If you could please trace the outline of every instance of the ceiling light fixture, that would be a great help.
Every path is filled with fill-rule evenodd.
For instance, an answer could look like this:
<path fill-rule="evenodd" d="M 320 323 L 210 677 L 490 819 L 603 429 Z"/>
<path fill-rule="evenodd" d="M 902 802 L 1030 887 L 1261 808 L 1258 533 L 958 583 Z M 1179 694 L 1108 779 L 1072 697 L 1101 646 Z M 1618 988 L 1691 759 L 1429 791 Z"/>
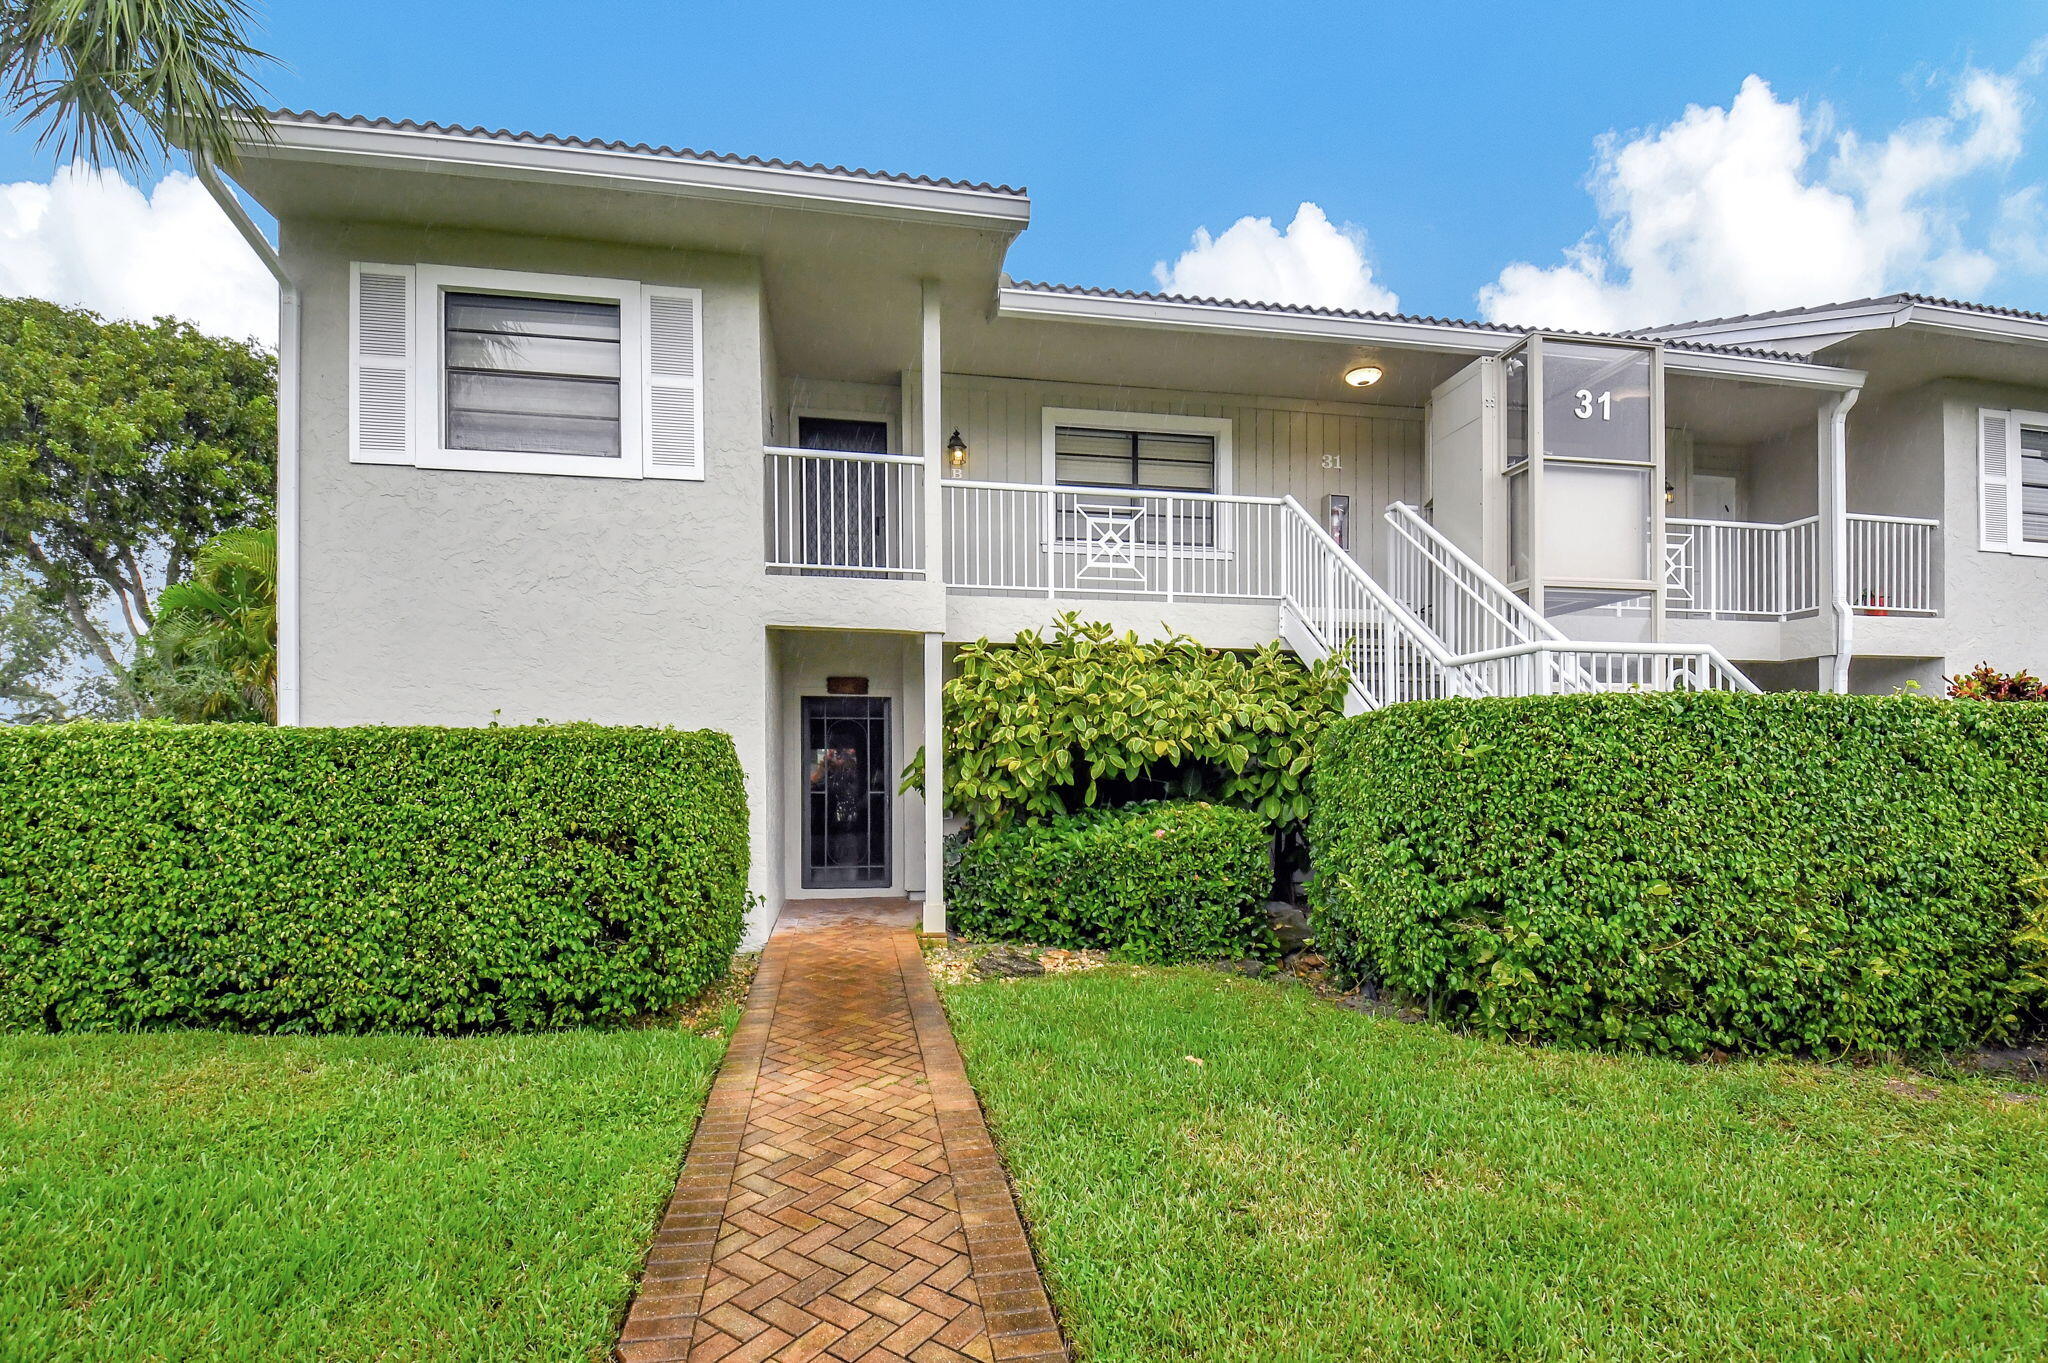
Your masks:
<path fill-rule="evenodd" d="M 1344 373 L 1343 378 L 1346 384 L 1355 388 L 1369 387 L 1379 382 L 1384 375 L 1381 366 L 1370 364 L 1364 364 L 1350 368 Z"/>

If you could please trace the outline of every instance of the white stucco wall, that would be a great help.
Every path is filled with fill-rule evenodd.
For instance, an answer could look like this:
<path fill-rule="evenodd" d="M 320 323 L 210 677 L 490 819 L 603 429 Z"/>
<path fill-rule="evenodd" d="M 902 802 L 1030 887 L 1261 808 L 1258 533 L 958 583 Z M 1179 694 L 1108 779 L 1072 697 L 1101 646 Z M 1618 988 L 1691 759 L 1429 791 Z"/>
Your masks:
<path fill-rule="evenodd" d="M 1946 674 L 1969 669 L 1984 660 L 2006 672 L 2024 668 L 2039 675 L 2048 672 L 2048 559 L 1984 551 L 1979 548 L 1978 411 L 1984 407 L 2048 411 L 2048 384 L 2035 389 L 1947 380 L 1918 391 L 1917 401 L 1939 404 L 1944 460 L 1945 625 L 1941 640 Z"/>
<path fill-rule="evenodd" d="M 309 724 L 480 724 L 575 720 L 717 729 L 731 733 L 746 771 L 753 838 L 752 887 L 761 898 L 750 936 L 762 936 L 784 890 L 767 798 L 770 684 L 767 630 L 747 602 L 761 596 L 763 358 L 759 267 L 748 258 L 464 232 L 288 221 L 280 234 L 288 267 L 304 289 L 305 323 L 301 441 L 302 721 Z M 456 472 L 350 463 L 347 449 L 349 264 L 352 260 L 459 265 L 634 279 L 703 289 L 706 480 L 695 482 Z"/>

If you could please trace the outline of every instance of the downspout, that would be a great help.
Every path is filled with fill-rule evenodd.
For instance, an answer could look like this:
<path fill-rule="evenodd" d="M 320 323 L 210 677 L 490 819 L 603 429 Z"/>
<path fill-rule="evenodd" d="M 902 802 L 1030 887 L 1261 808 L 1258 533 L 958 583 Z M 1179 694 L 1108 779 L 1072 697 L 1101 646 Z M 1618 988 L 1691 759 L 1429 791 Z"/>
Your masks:
<path fill-rule="evenodd" d="M 297 725 L 300 709 L 299 606 L 299 427 L 301 311 L 301 294 L 287 273 L 279 254 L 207 158 L 193 156 L 195 174 L 278 283 L 280 311 L 279 320 L 278 434 L 276 496 L 278 535 L 276 722 L 281 725 Z"/>
<path fill-rule="evenodd" d="M 1828 447 L 1830 545 L 1831 553 L 1831 590 L 1835 627 L 1835 638 L 1831 692 L 1841 694 L 1848 692 L 1853 651 L 1855 614 L 1848 596 L 1849 564 L 1848 525 L 1846 506 L 1846 426 L 1848 415 L 1860 396 L 1860 389 L 1851 389 L 1837 395 L 1829 404 L 1825 424 Z"/>

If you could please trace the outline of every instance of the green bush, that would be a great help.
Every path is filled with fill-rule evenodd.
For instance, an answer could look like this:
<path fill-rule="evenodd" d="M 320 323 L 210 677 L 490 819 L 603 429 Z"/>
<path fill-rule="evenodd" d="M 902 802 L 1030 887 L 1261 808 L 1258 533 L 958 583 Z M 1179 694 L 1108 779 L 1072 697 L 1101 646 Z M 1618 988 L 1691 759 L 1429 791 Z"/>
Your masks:
<path fill-rule="evenodd" d="M 741 770 L 726 735 L 579 725 L 484 729 L 279 729 L 255 726 L 78 725 L 0 730 L 0 1029 L 99 1030 L 192 1026 L 280 1032 L 523 1030 L 625 1020 L 685 999 L 725 971 L 741 930 L 747 895 L 747 819 Z"/>
<path fill-rule="evenodd" d="M 1339 968 L 1425 1002 L 1437 1016 L 1497 1035 L 1694 1055 L 1717 1048 L 1771 1051 L 1927 1050 L 1968 1045 L 2020 1029 L 2039 997 L 2042 959 L 2021 940 L 2040 925 L 2022 883 L 2048 829 L 2048 710 L 1907 698 L 1672 693 L 1406 704 L 1334 725 L 1319 752 L 1311 828 L 1317 943 Z"/>
<path fill-rule="evenodd" d="M 1276 944 L 1262 907 L 1273 881 L 1269 831 L 1263 819 L 1248 811 L 1197 802 L 1154 802 L 1055 817 L 1041 823 L 985 832 L 963 847 L 948 869 L 948 915 L 954 929 L 969 937 L 1023 940 L 1057 947 L 1109 949 L 1131 959 L 1154 962 L 1234 958 L 1271 954 Z"/>
<path fill-rule="evenodd" d="M 1318 733 L 1343 713 L 1345 671 L 1333 658 L 1307 666 L 1274 644 L 1246 653 L 1207 649 L 1184 635 L 1146 641 L 1067 613 L 1047 636 L 1027 630 L 1008 642 L 977 641 L 960 647 L 944 690 L 947 807 L 981 829 L 1147 798 L 1202 799 L 1255 811 L 1272 825 L 1294 824 L 1307 816 L 1307 774 Z M 911 764 L 911 782 L 921 782 L 921 756 Z"/>

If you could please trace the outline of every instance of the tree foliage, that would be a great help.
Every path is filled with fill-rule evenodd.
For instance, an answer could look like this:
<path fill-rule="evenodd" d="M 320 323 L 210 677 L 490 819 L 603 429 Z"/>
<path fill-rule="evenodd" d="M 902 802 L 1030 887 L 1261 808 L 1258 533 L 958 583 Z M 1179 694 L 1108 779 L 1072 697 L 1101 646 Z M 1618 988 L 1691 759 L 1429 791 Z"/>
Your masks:
<path fill-rule="evenodd" d="M 168 317 L 149 324 L 104 321 L 90 312 L 36 300 L 0 300 L 0 567 L 24 574 L 36 600 L 61 614 L 112 679 L 127 681 L 131 642 L 150 630 L 162 584 L 183 578 L 198 546 L 228 530 L 270 519 L 275 456 L 275 358 L 253 345 L 215 338 Z"/>
<path fill-rule="evenodd" d="M 1255 812 L 1273 826 L 1307 817 L 1307 775 L 1317 737 L 1342 712 L 1346 674 L 1334 660 L 1306 667 L 1275 644 L 1246 653 L 1208 649 L 1182 634 L 1146 641 L 1067 613 L 1047 636 L 1028 630 L 1007 643 L 978 640 L 959 649 L 956 674 L 945 684 L 947 806 L 979 827 L 997 828 L 1136 798 L 1174 796 L 1208 799 Z"/>
<path fill-rule="evenodd" d="M 166 588 L 158 599 L 156 625 L 148 637 L 148 649 L 138 668 L 138 684 L 165 717 L 187 722 L 241 721 L 272 722 L 275 717 L 277 591 L 277 539 L 274 527 L 231 529 L 199 549 L 191 578 Z"/>
<path fill-rule="evenodd" d="M 0 96 L 25 126 L 39 126 L 39 142 L 52 145 L 60 159 L 75 156 L 132 170 L 170 147 L 225 165 L 234 164 L 237 136 L 267 136 L 262 90 L 251 69 L 270 58 L 247 41 L 252 12 L 242 0 L 0 0 Z"/>

